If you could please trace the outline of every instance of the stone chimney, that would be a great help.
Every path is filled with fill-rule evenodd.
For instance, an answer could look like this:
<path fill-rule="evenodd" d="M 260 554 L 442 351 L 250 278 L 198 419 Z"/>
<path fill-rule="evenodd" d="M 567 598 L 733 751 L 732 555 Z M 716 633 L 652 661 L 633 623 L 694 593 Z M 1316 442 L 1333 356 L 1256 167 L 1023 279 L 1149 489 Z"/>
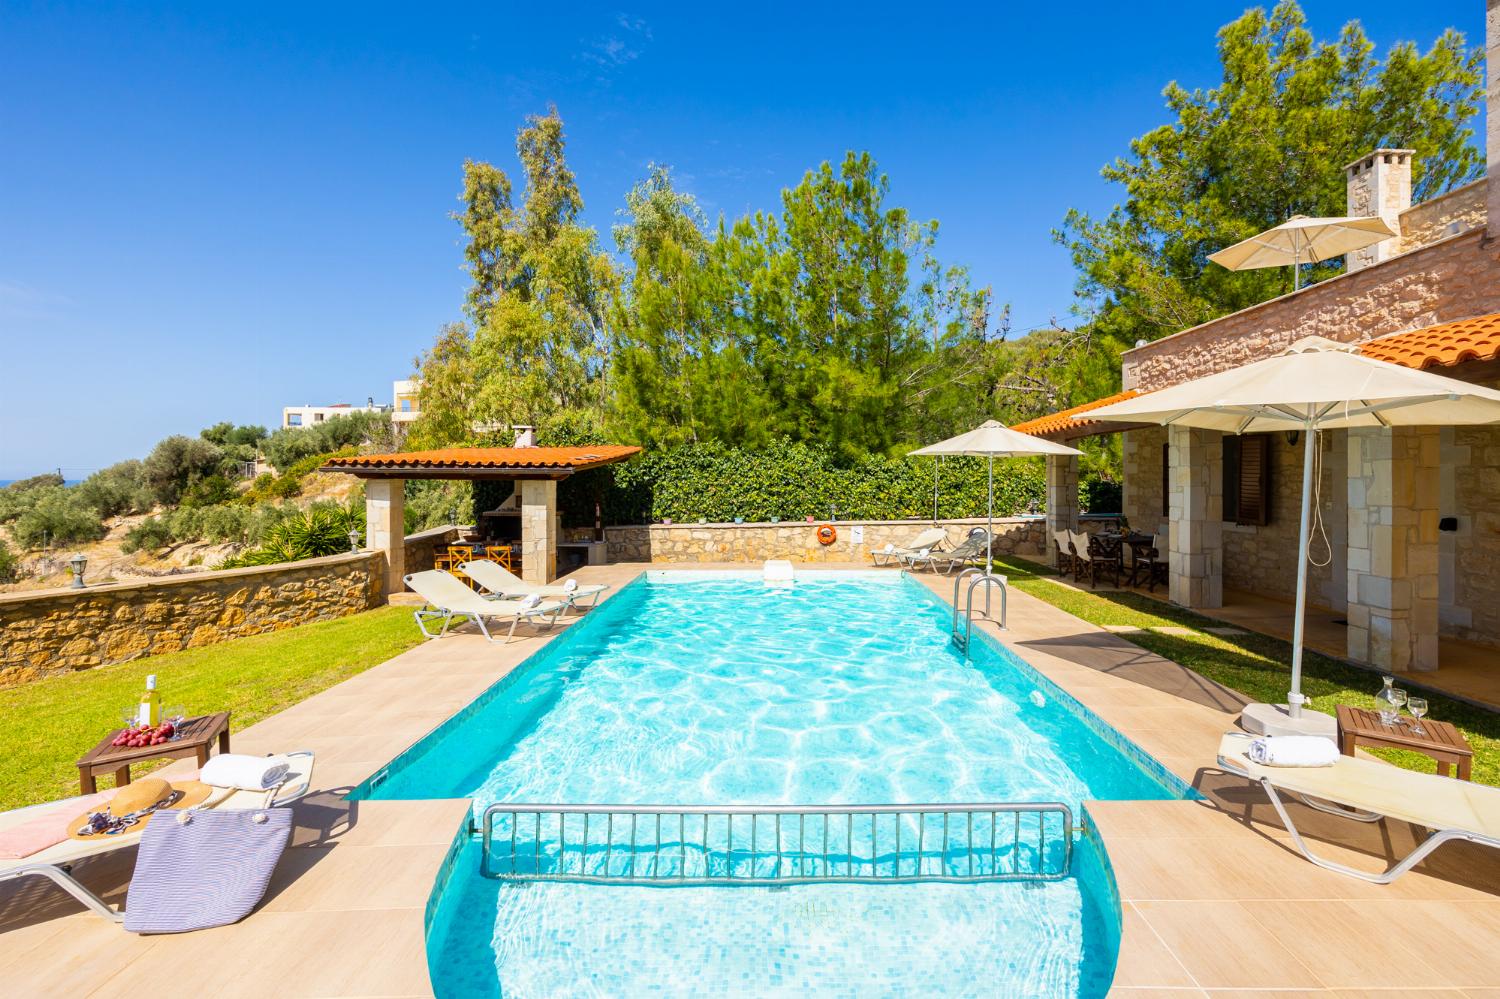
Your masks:
<path fill-rule="evenodd" d="M 1500 238 L 1500 0 L 1487 0 L 1486 35 L 1487 61 L 1487 173 L 1486 196 L 1490 239 Z"/>
<path fill-rule="evenodd" d="M 515 433 L 513 448 L 536 447 L 534 427 L 526 425 L 513 425 L 512 429 Z"/>
<path fill-rule="evenodd" d="M 1376 149 L 1345 166 L 1347 201 L 1346 213 L 1350 216 L 1364 217 L 1378 215 L 1383 217 L 1399 230 L 1398 216 L 1411 205 L 1411 159 L 1414 149 Z M 1392 238 L 1346 255 L 1346 272 L 1352 272 L 1382 261 L 1398 252 L 1400 240 Z"/>

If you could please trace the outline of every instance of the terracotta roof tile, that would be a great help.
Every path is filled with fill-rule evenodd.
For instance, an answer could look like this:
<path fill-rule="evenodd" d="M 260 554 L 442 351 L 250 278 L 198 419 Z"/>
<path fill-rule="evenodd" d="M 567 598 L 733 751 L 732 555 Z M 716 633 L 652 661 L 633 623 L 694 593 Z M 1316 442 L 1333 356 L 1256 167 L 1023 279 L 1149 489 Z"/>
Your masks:
<path fill-rule="evenodd" d="M 1497 313 L 1401 333 L 1366 342 L 1359 347 L 1364 356 L 1418 369 L 1440 366 L 1452 366 L 1469 361 L 1488 361 L 1500 356 L 1500 313 Z"/>
<path fill-rule="evenodd" d="M 1103 421 L 1073 418 L 1078 415 L 1100 407 L 1134 398 L 1141 393 L 1134 390 L 1126 390 L 1116 394 L 1038 418 L 1013 425 L 1010 429 L 1036 436 L 1047 436 L 1065 431 L 1074 431 L 1099 424 Z"/>
<path fill-rule="evenodd" d="M 414 452 L 364 455 L 329 459 L 323 467 L 330 470 L 467 469 L 471 470 L 544 469 L 577 471 L 627 459 L 640 451 L 639 446 L 599 445 L 586 447 L 543 447 L 451 448 Z"/>

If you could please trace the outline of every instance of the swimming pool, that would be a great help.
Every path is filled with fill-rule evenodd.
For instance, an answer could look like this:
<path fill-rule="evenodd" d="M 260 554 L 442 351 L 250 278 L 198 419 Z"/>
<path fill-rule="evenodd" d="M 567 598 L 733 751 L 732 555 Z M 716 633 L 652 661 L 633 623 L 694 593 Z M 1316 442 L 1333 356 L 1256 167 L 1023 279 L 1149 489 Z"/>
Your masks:
<path fill-rule="evenodd" d="M 797 805 L 926 802 L 1063 802 L 1076 811 L 1085 799 L 1159 799 L 1187 796 L 1191 791 L 998 643 L 977 636 L 968 661 L 947 640 L 948 611 L 920 583 L 894 574 L 803 573 L 791 589 L 769 588 L 757 578 L 658 572 L 632 583 L 355 791 L 356 798 L 472 797 L 476 819 L 491 802 L 717 805 Z M 653 992 L 873 994 L 877 993 L 1101 995 L 1108 989 L 1118 937 L 1118 916 L 1106 860 L 1088 836 L 1079 841 L 1068 877 L 1049 882 L 879 885 L 815 884 L 775 890 L 749 887 L 647 887 L 553 883 L 511 884 L 480 877 L 478 839 L 462 835 L 429 909 L 429 962 L 439 995 L 628 995 Z"/>

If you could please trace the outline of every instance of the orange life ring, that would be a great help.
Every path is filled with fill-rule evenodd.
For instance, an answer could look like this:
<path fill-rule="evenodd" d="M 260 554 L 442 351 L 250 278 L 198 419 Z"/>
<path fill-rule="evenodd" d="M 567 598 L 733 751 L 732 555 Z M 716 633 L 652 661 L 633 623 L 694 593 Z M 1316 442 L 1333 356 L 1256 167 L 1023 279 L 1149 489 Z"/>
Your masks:
<path fill-rule="evenodd" d="M 831 544 L 836 540 L 837 536 L 835 528 L 830 525 L 823 525 L 818 528 L 816 532 L 817 539 L 820 544 L 826 546 Z"/>

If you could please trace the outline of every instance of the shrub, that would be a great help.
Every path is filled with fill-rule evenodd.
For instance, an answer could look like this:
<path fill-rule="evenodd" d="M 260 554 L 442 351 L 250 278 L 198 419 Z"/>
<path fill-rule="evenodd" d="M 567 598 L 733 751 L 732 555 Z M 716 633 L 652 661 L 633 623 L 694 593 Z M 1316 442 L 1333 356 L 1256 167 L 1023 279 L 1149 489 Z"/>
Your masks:
<path fill-rule="evenodd" d="M 20 578 L 22 569 L 20 556 L 2 539 L 0 539 L 0 583 L 6 583 L 13 582 Z"/>
<path fill-rule="evenodd" d="M 474 490 L 469 482 L 433 480 L 408 480 L 405 489 L 404 526 L 406 533 L 411 534 L 452 523 L 455 518 L 462 520 L 474 514 Z M 493 485 L 504 487 L 496 498 L 482 509 L 489 510 L 505 498 L 517 483 L 501 482 Z"/>
<path fill-rule="evenodd" d="M 167 521 L 154 517 L 150 517 L 128 530 L 121 544 L 121 551 L 127 554 L 139 551 L 154 551 L 167 545 L 173 540 L 171 527 Z"/>
<path fill-rule="evenodd" d="M 176 506 L 186 491 L 201 479 L 214 475 L 217 471 L 222 457 L 220 450 L 213 444 L 200 438 L 191 438 L 181 435 L 175 435 L 160 441 L 143 463 L 142 473 L 143 481 L 156 502 L 165 506 Z"/>
<path fill-rule="evenodd" d="M 11 527 L 13 538 L 26 548 L 96 540 L 105 534 L 101 516 L 96 509 L 82 501 L 76 490 L 53 486 L 44 486 L 31 491 L 35 502 L 16 519 Z"/>
<path fill-rule="evenodd" d="M 215 543 L 244 543 L 247 539 L 247 534 L 253 515 L 251 508 L 238 504 L 223 504 L 202 510 L 201 539 Z"/>
<path fill-rule="evenodd" d="M 95 472 L 75 488 L 84 502 L 98 510 L 102 517 L 113 517 L 121 514 L 145 512 L 152 506 L 152 498 L 144 483 L 142 462 L 134 459 L 120 462 Z"/>
<path fill-rule="evenodd" d="M 237 499 L 237 493 L 227 478 L 221 474 L 215 473 L 194 482 L 183 491 L 180 501 L 181 505 L 187 507 L 207 507 Z"/>
<path fill-rule="evenodd" d="M 363 533 L 365 526 L 363 508 L 356 504 L 330 504 L 315 504 L 303 513 L 288 516 L 271 529 L 259 547 L 220 563 L 219 569 L 258 565 L 266 565 L 331 555 L 350 550 L 348 535 L 352 528 Z"/>
<path fill-rule="evenodd" d="M 11 523 L 34 506 L 47 489 L 60 489 L 65 483 L 61 475 L 50 473 L 14 482 L 0 489 L 0 523 Z"/>
<path fill-rule="evenodd" d="M 986 515 L 987 479 L 985 459 L 963 457 L 945 458 L 935 467 L 934 459 L 872 456 L 844 466 L 825 448 L 782 440 L 764 449 L 748 450 L 716 443 L 689 445 L 638 457 L 629 462 L 577 474 L 561 483 L 558 501 L 568 525 L 593 524 L 595 499 L 601 503 L 605 523 L 615 524 L 662 520 L 689 522 L 702 518 L 722 523 L 740 515 L 747 520 L 827 518 L 833 504 L 841 517 L 874 520 L 929 518 L 933 515 L 934 473 L 938 480 L 938 517 L 945 519 Z M 1045 478 L 1041 459 L 1007 459 L 994 462 L 995 516 L 1010 516 L 1039 508 L 1045 499 Z M 497 498 L 493 491 L 475 488 L 475 510 L 492 508 Z"/>
<path fill-rule="evenodd" d="M 1080 483 L 1079 498 L 1082 511 L 1088 513 L 1121 513 L 1123 506 L 1122 483 L 1101 477 L 1088 478 Z"/>
<path fill-rule="evenodd" d="M 380 450 L 389 450 L 392 444 L 392 433 L 389 416 L 379 412 L 352 412 L 303 428 L 283 428 L 271 434 L 261 447 L 265 456 L 278 471 L 286 474 L 297 461 L 349 448 L 367 447 Z"/>

